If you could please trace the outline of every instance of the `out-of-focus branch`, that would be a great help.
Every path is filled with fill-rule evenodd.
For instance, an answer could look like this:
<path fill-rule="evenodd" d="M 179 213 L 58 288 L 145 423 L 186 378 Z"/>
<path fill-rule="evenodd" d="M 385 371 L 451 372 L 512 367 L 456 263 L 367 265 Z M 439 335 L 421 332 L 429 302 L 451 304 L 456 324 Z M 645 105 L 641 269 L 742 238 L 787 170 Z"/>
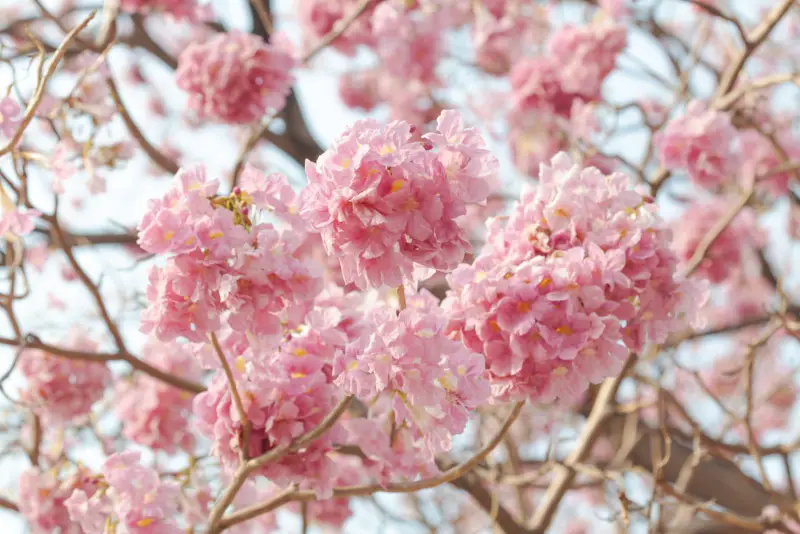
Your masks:
<path fill-rule="evenodd" d="M 28 106 L 20 124 L 11 138 L 6 145 L 0 148 L 0 157 L 11 151 L 21 139 L 24 132 L 34 117 L 36 112 L 44 97 L 48 83 L 55 73 L 70 44 L 76 37 L 91 21 L 97 13 L 93 12 L 69 32 L 65 38 L 56 50 L 42 78 L 37 81 L 37 88 Z"/>
<path fill-rule="evenodd" d="M 137 126 L 124 104 L 111 74 L 109 72 L 107 83 L 111 96 L 115 103 L 117 110 L 131 135 L 152 161 L 167 173 L 174 174 L 178 172 L 179 168 L 178 164 L 151 144 Z"/>
<path fill-rule="evenodd" d="M 1 496 L 0 497 L 0 508 L 16 512 L 18 512 L 19 508 L 17 504 Z"/>

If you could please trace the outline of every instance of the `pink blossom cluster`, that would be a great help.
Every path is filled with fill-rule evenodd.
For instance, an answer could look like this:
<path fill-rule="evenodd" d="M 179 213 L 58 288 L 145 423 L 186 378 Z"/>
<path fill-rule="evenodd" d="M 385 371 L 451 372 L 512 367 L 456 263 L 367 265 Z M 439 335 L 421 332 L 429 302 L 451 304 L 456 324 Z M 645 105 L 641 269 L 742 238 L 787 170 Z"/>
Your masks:
<path fill-rule="evenodd" d="M 742 273 L 747 259 L 753 257 L 754 251 L 764 245 L 766 237 L 752 209 L 746 207 L 739 212 L 712 243 L 696 271 L 714 283 L 720 283 Z M 687 207 L 680 218 L 675 221 L 673 228 L 674 235 L 673 246 L 679 257 L 685 261 L 690 260 L 705 237 L 727 214 L 731 208 L 730 202 L 722 198 L 716 198 L 708 202 L 702 201 L 694 202 Z"/>
<path fill-rule="evenodd" d="M 773 197 L 779 197 L 788 193 L 794 177 L 793 171 L 782 171 L 778 170 L 784 162 L 770 140 L 758 131 L 749 129 L 738 132 L 738 145 L 741 150 L 741 171 L 743 181 L 750 182 L 755 181 L 759 188 L 766 191 Z M 794 160 L 800 157 L 800 141 L 790 127 L 776 133 L 774 137 L 790 160 Z"/>
<path fill-rule="evenodd" d="M 348 428 L 362 436 L 359 442 L 363 444 L 363 433 L 380 434 L 380 414 L 389 415 L 392 425 L 405 430 L 417 458 L 425 458 L 427 463 L 432 462 L 436 454 L 450 450 L 453 436 L 463 432 L 470 415 L 477 407 L 488 401 L 491 391 L 485 372 L 484 358 L 446 335 L 447 317 L 434 296 L 425 292 L 409 299 L 407 308 L 398 313 L 388 307 L 377 307 L 370 311 L 364 334 L 336 355 L 333 368 L 336 384 L 346 392 L 372 404 L 376 419 L 350 421 Z M 388 426 L 380 437 L 384 442 L 364 451 L 372 461 L 383 462 L 385 468 L 400 451 L 394 451 Z"/>
<path fill-rule="evenodd" d="M 250 426 L 249 439 L 246 444 L 248 457 L 256 457 L 292 441 L 317 427 L 342 397 L 341 391 L 334 384 L 330 365 L 335 347 L 326 343 L 312 330 L 306 335 L 293 338 L 277 346 L 248 345 L 246 338 L 239 343 L 232 367 L 236 382 Z M 199 431 L 212 441 L 212 453 L 221 460 L 224 467 L 232 469 L 238 466 L 243 430 L 225 374 L 220 369 L 214 377 L 208 390 L 194 398 L 194 411 Z M 333 463 L 328 454 L 332 451 L 334 441 L 343 442 L 344 433 L 339 425 L 334 425 L 332 429 L 300 451 L 284 455 L 278 461 L 266 464 L 258 471 L 279 486 L 295 483 L 321 491 L 330 486 Z"/>
<path fill-rule="evenodd" d="M 270 112 L 279 112 L 284 106 L 293 81 L 291 70 L 296 62 L 281 41 L 277 44 L 269 44 L 257 36 L 238 30 L 216 35 L 205 41 L 193 43 L 186 47 L 180 55 L 176 78 L 178 86 L 189 94 L 189 106 L 202 118 L 209 118 L 232 124 L 246 124 L 256 122 Z"/>
<path fill-rule="evenodd" d="M 95 491 L 96 481 L 84 468 L 80 468 L 70 473 L 62 473 L 63 470 L 56 468 L 45 470 L 36 467 L 32 467 L 23 472 L 19 478 L 19 503 L 20 511 L 30 525 L 32 534 L 51 534 L 56 531 L 66 534 L 83 534 L 84 530 L 76 523 L 70 520 L 69 513 L 64 503 L 77 488 L 90 495 Z"/>
<path fill-rule="evenodd" d="M 44 418 L 50 424 L 63 425 L 88 415 L 93 404 L 103 397 L 104 392 L 111 379 L 111 373 L 107 366 L 101 363 L 90 362 L 77 358 L 73 359 L 37 349 L 24 349 L 20 356 L 19 368 L 27 382 L 19 397 L 24 402 L 30 404 L 31 409 Z M 97 351 L 98 345 L 79 330 L 73 330 L 63 345 L 73 351 L 80 352 L 93 353 Z"/>
<path fill-rule="evenodd" d="M 159 13 L 167 14 L 176 19 L 195 21 L 200 11 L 197 0 L 121 0 L 120 7 L 123 11 L 129 12 L 146 14 Z"/>
<path fill-rule="evenodd" d="M 739 159 L 734 144 L 738 135 L 727 113 L 706 109 L 702 102 L 694 101 L 688 105 L 685 113 L 668 122 L 664 128 L 654 138 L 654 145 L 658 151 L 660 161 L 666 170 L 686 170 L 691 180 L 702 187 L 712 189 L 732 180 L 739 167 Z"/>
<path fill-rule="evenodd" d="M 542 55 L 524 58 L 515 63 L 510 73 L 511 87 L 511 104 L 507 117 L 510 128 L 508 136 L 515 166 L 529 176 L 537 176 L 540 164 L 545 164 L 558 152 L 564 150 L 579 140 L 588 141 L 596 128 L 592 107 L 586 104 L 600 100 L 602 83 L 614 68 L 616 58 L 626 46 L 626 31 L 623 25 L 606 20 L 583 26 L 566 26 L 556 31 L 549 40 Z M 611 171 L 609 162 L 595 155 L 590 164 Z"/>
<path fill-rule="evenodd" d="M 442 31 L 436 17 L 425 15 L 418 19 L 414 19 L 397 4 L 385 1 L 376 7 L 372 19 L 372 28 L 375 50 L 386 72 L 397 80 L 416 80 L 429 86 L 437 84 L 436 69 L 442 54 Z"/>
<path fill-rule="evenodd" d="M 361 287 L 399 286 L 406 280 L 429 276 L 431 269 L 449 271 L 456 267 L 470 247 L 465 232 L 455 219 L 465 214 L 467 203 L 484 203 L 496 179 L 497 161 L 484 146 L 484 142 L 477 131 L 464 127 L 460 114 L 446 110 L 439 116 L 437 133 L 428 135 L 421 143 L 412 140 L 413 131 L 407 122 L 395 121 L 384 127 L 372 119 L 360 120 L 347 130 L 314 164 L 307 162 L 306 168 L 309 184 L 303 192 L 303 214 L 312 229 L 320 233 L 326 251 L 340 261 L 344 281 Z"/>
<path fill-rule="evenodd" d="M 15 100 L 8 96 L 0 99 L 0 132 L 8 139 L 12 138 L 20 124 L 22 119 L 20 106 Z"/>
<path fill-rule="evenodd" d="M 470 348 L 485 355 L 495 395 L 502 397 L 525 397 L 541 401 L 574 401 L 588 386 L 618 372 L 629 349 L 640 351 L 647 342 L 660 343 L 694 311 L 692 304 L 703 296 L 694 284 L 676 279 L 677 256 L 669 249 L 669 234 L 649 196 L 633 187 L 628 177 L 620 173 L 605 175 L 596 168 L 576 165 L 562 152 L 540 171 L 540 185 L 535 189 L 527 186 L 504 226 L 502 219 L 490 219 L 487 244 L 472 265 L 461 265 L 448 278 L 452 292 L 443 304 L 450 314 L 452 331 Z"/>
<path fill-rule="evenodd" d="M 29 234 L 34 230 L 35 224 L 35 218 L 42 214 L 36 210 L 22 210 L 15 207 L 4 212 L 0 220 L 0 236 L 10 233 L 19 236 L 23 236 Z"/>
<path fill-rule="evenodd" d="M 183 532 L 174 521 L 174 517 L 178 510 L 178 503 L 180 488 L 176 481 L 160 481 L 158 472 L 154 469 L 145 467 L 139 464 L 140 456 L 138 452 L 127 451 L 113 454 L 104 462 L 98 482 L 99 490 L 89 493 L 82 489 L 76 489 L 66 501 L 65 505 L 74 524 L 78 525 L 88 534 L 97 534 L 109 532 L 120 534 L 179 534 Z"/>
<path fill-rule="evenodd" d="M 547 109 L 558 115 L 569 116 L 574 101 L 592 101 L 599 100 L 602 83 L 615 67 L 616 58 L 627 45 L 626 27 L 604 19 L 604 21 L 582 26 L 567 25 L 559 29 L 550 37 L 544 53 L 539 56 L 525 58 L 515 64 L 511 71 L 512 97 L 512 112 L 534 109 Z"/>
<path fill-rule="evenodd" d="M 178 450 L 190 451 L 194 442 L 194 438 L 188 420 L 192 410 L 192 394 L 143 374 L 137 374 L 130 381 L 119 381 L 114 393 L 114 406 L 123 428 L 123 435 L 130 440 L 153 449 L 172 453 Z M 191 345 L 173 342 L 164 343 L 152 338 L 142 349 L 142 360 L 163 371 L 175 374 L 187 380 L 199 381 L 200 376 L 199 369 Z"/>
<path fill-rule="evenodd" d="M 253 223 L 253 194 L 257 199 L 261 191 L 236 189 L 227 197 L 215 197 L 220 182 L 208 179 L 202 166 L 178 172 L 173 186 L 162 199 L 151 200 L 148 210 L 139 225 L 139 245 L 146 251 L 159 254 L 172 254 L 165 265 L 152 267 L 147 294 L 149 307 L 143 311 L 141 330 L 146 333 L 153 332 L 158 339 L 167 342 L 182 337 L 194 342 L 204 342 L 209 333 L 218 330 L 224 324 L 239 332 L 249 331 L 255 334 L 283 336 L 283 326 L 299 319 L 320 289 L 321 280 L 314 266 L 295 257 L 304 236 L 289 232 L 280 232 L 268 223 Z M 252 183 L 268 188 L 271 182 L 267 178 Z"/>
<path fill-rule="evenodd" d="M 345 19 L 350 17 L 359 7 L 360 0 L 301 0 L 297 2 L 299 24 L 303 31 L 304 36 L 310 37 L 309 48 L 314 46 L 336 29 L 337 25 L 343 24 Z M 375 6 L 369 6 L 366 13 L 356 18 L 341 35 L 331 42 L 331 46 L 341 52 L 353 56 L 358 45 L 369 45 L 373 43 L 370 12 Z M 376 0 L 373 4 L 379 4 Z"/>

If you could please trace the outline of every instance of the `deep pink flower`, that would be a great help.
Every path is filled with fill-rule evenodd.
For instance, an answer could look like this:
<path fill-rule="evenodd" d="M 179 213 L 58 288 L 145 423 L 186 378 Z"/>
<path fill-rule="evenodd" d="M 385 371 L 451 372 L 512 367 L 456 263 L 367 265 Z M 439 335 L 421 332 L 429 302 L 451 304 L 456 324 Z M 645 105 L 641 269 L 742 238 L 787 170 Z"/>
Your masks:
<path fill-rule="evenodd" d="M 714 189 L 727 181 L 731 181 L 739 166 L 738 154 L 733 145 L 737 137 L 737 132 L 726 113 L 711 110 L 707 111 L 701 102 L 693 101 L 688 106 L 685 114 L 681 115 L 669 122 L 654 138 L 654 144 L 658 151 L 662 165 L 669 170 L 686 170 L 691 180 L 701 186 Z"/>
<path fill-rule="evenodd" d="M 345 18 L 358 8 L 360 2 L 356 0 L 298 0 L 297 5 L 299 22 L 304 34 L 308 39 L 306 49 L 312 48 L 334 30 L 334 26 Z M 345 32 L 331 43 L 334 48 L 343 53 L 350 55 L 355 53 L 356 46 L 373 44 L 370 12 L 374 7 L 369 7 L 367 12 L 357 18 L 350 24 Z"/>
<path fill-rule="evenodd" d="M 0 132 L 8 139 L 12 138 L 20 124 L 22 119 L 20 106 L 15 100 L 8 96 L 0 99 Z"/>
<path fill-rule="evenodd" d="M 270 112 L 278 112 L 283 108 L 293 81 L 291 70 L 296 63 L 291 55 L 277 45 L 265 43 L 260 37 L 239 31 L 232 31 L 227 33 L 217 34 L 206 42 L 190 44 L 180 55 L 176 78 L 178 86 L 189 93 L 189 106 L 201 117 L 206 117 L 227 123 L 244 124 L 256 122 Z"/>
<path fill-rule="evenodd" d="M 347 72 L 340 77 L 339 84 L 339 93 L 342 100 L 348 107 L 369 111 L 373 109 L 381 100 L 379 91 L 378 78 L 381 74 L 376 70 L 369 70 L 365 71 Z"/>
<path fill-rule="evenodd" d="M 387 72 L 398 79 L 417 80 L 429 85 L 437 83 L 436 68 L 441 58 L 442 48 L 442 32 L 435 16 L 427 14 L 418 19 L 409 12 L 405 12 L 399 5 L 391 2 L 383 2 L 376 7 L 372 16 L 372 31 L 375 42 L 375 49 Z"/>

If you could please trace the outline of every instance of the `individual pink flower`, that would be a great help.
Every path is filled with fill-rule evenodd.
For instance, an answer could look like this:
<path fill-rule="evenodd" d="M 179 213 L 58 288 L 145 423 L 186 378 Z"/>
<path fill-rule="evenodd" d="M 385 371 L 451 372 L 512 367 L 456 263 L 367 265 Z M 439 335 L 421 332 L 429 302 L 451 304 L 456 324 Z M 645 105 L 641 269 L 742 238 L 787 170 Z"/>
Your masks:
<path fill-rule="evenodd" d="M 111 379 L 111 373 L 104 363 L 90 362 L 79 359 L 72 359 L 36 349 L 24 349 L 20 357 L 19 367 L 26 380 L 26 385 L 21 393 L 21 401 L 31 404 L 31 409 L 53 424 L 65 424 L 75 419 L 87 416 L 93 404 L 103 396 L 106 387 Z M 80 352 L 93 353 L 97 351 L 97 344 L 78 330 L 73 330 L 63 345 L 66 349 Z"/>
<path fill-rule="evenodd" d="M 192 395 L 187 392 L 143 374 L 138 374 L 130 381 L 119 381 L 114 394 L 114 407 L 123 426 L 123 435 L 133 441 L 153 449 L 159 449 L 172 454 L 176 449 L 190 451 L 195 439 L 187 422 L 192 410 Z M 200 375 L 193 351 L 189 345 L 174 343 L 162 343 L 153 339 L 144 346 L 141 359 L 163 371 L 176 374 L 187 380 L 199 381 Z"/>
<path fill-rule="evenodd" d="M 189 105 L 201 118 L 206 117 L 231 124 L 249 124 L 257 121 L 270 112 L 279 112 L 284 106 L 293 81 L 291 71 L 296 61 L 282 47 L 264 42 L 260 37 L 239 31 L 232 31 L 213 36 L 208 41 L 189 44 L 180 55 L 176 78 L 178 86 L 189 94 Z"/>
<path fill-rule="evenodd" d="M 504 227 L 500 220 L 490 220 L 486 245 L 472 265 L 461 265 L 448 278 L 452 292 L 445 302 L 451 321 L 450 329 L 469 348 L 484 355 L 496 397 L 527 397 L 540 401 L 574 401 L 592 384 L 618 372 L 628 349 L 639 350 L 648 342 L 663 343 L 668 333 L 695 315 L 688 292 L 699 289 L 676 278 L 677 257 L 669 250 L 668 231 L 648 195 L 635 189 L 625 175 L 618 173 L 605 176 L 597 168 L 576 166 L 563 152 L 541 168 L 537 189 L 526 188 Z"/>
<path fill-rule="evenodd" d="M 10 233 L 20 237 L 31 233 L 34 229 L 35 224 L 34 219 L 42 214 L 36 210 L 28 209 L 20 211 L 17 207 L 5 212 L 0 219 L 0 235 Z"/>
<path fill-rule="evenodd" d="M 15 100 L 8 96 L 0 99 L 0 131 L 6 138 L 11 139 L 20 125 L 22 120 L 20 106 Z"/>
<path fill-rule="evenodd" d="M 101 483 L 105 489 L 89 495 L 83 489 L 77 489 L 65 503 L 73 523 L 79 525 L 88 533 L 105 532 L 110 525 L 116 532 L 132 534 L 179 534 L 183 532 L 173 520 L 178 511 L 180 488 L 176 481 L 161 481 L 156 470 L 139 465 L 140 456 L 139 452 L 127 451 L 110 455 L 103 465 Z"/>
<path fill-rule="evenodd" d="M 55 468 L 44 471 L 36 467 L 32 467 L 23 472 L 19 478 L 19 503 L 20 511 L 27 521 L 33 534 L 50 534 L 56 530 L 64 534 L 84 534 L 82 527 L 70 520 L 69 512 L 65 506 L 65 502 L 75 490 L 79 490 L 91 496 L 96 490 L 98 485 L 96 480 L 85 469 L 81 468 L 73 472 L 66 472 L 63 476 L 59 476 L 64 470 Z"/>
<path fill-rule="evenodd" d="M 697 270 L 698 273 L 714 283 L 720 283 L 742 271 L 746 258 L 752 258 L 754 250 L 764 245 L 765 234 L 759 226 L 755 215 L 751 209 L 745 207 L 725 228 L 710 246 Z M 723 199 L 718 198 L 710 202 L 695 202 L 689 205 L 680 218 L 676 220 L 673 229 L 674 235 L 673 246 L 680 258 L 686 262 L 691 258 L 704 238 L 730 210 L 730 204 Z"/>
<path fill-rule="evenodd" d="M 698 101 L 694 101 L 689 104 L 685 113 L 670 121 L 654 138 L 654 145 L 658 151 L 662 165 L 668 170 L 686 170 L 691 180 L 700 186 L 712 189 L 727 181 L 731 181 L 739 166 L 737 153 L 733 145 L 737 135 L 728 115 L 722 112 L 706 110 L 704 104 Z"/>

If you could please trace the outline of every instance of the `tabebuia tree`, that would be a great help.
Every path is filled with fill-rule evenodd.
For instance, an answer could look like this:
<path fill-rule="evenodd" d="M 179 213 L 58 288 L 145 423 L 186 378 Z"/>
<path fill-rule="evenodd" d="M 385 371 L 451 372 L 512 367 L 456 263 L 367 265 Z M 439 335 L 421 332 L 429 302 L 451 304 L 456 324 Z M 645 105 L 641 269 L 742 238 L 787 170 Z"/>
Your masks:
<path fill-rule="evenodd" d="M 800 4 L 794 0 L 227 0 L 208 3 L 198 0 L 30 1 L 0 6 L 0 183 L 2 254 L 0 393 L 0 532 L 12 534 L 347 533 L 800 533 L 798 396 L 799 336 L 800 120 Z"/>

